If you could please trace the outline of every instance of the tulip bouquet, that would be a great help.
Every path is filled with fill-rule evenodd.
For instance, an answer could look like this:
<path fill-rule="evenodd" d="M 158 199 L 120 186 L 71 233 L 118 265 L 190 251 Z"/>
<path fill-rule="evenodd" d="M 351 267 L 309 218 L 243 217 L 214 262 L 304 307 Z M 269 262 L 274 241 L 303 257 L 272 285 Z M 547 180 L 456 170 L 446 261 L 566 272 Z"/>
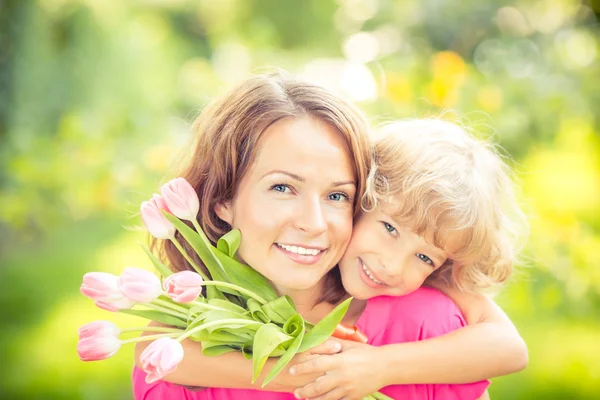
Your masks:
<path fill-rule="evenodd" d="M 322 343 L 332 335 L 344 339 L 366 342 L 366 337 L 355 328 L 340 324 L 351 300 L 344 301 L 316 325 L 312 325 L 296 312 L 294 304 L 288 296 L 279 296 L 266 278 L 250 267 L 238 261 L 235 256 L 242 234 L 237 230 L 232 230 L 219 239 L 216 247 L 211 244 L 196 220 L 199 209 L 199 200 L 192 186 L 184 178 L 177 178 L 164 185 L 158 195 L 140 205 L 142 218 L 150 234 L 158 239 L 171 241 L 195 271 L 172 272 L 146 246 L 141 245 L 162 278 L 146 270 L 126 267 L 120 276 L 102 272 L 92 272 L 84 275 L 80 293 L 90 298 L 102 309 L 134 315 L 159 322 L 168 326 L 147 326 L 123 329 L 108 321 L 94 321 L 79 328 L 78 354 L 83 361 L 103 360 L 114 355 L 123 344 L 153 340 L 140 357 L 146 375 L 146 381 L 151 383 L 174 371 L 183 357 L 182 340 L 189 339 L 201 342 L 204 355 L 214 356 L 237 350 L 253 361 L 253 382 L 257 379 L 268 357 L 280 357 L 264 380 L 263 387 L 280 373 L 296 353 L 305 351 Z M 187 252 L 174 234 L 177 230 L 197 254 L 209 273 L 205 273 Z M 154 334 L 124 340 L 119 339 L 121 333 L 143 330 Z M 369 398 L 382 399 L 389 397 L 376 393 Z"/>

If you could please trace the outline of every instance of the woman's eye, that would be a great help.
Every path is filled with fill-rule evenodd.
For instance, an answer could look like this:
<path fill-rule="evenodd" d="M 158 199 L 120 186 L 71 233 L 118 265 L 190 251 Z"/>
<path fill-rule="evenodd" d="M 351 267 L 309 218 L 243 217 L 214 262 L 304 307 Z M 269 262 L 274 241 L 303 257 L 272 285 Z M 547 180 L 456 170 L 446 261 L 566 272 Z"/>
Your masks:
<path fill-rule="evenodd" d="M 329 195 L 329 199 L 337 202 L 338 201 L 349 201 L 350 199 L 350 198 L 347 194 L 343 193 L 333 193 Z"/>
<path fill-rule="evenodd" d="M 432 260 L 427 256 L 423 254 L 419 253 L 418 252 L 417 256 L 420 260 L 432 266 L 434 266 L 434 264 Z"/>
<path fill-rule="evenodd" d="M 386 222 L 383 222 L 384 225 L 387 231 L 394 235 L 396 235 L 397 231 L 392 225 Z"/>
<path fill-rule="evenodd" d="M 283 193 L 284 193 L 290 188 L 286 185 L 282 184 L 278 184 L 271 186 L 271 188 L 269 189 L 276 191 Z"/>

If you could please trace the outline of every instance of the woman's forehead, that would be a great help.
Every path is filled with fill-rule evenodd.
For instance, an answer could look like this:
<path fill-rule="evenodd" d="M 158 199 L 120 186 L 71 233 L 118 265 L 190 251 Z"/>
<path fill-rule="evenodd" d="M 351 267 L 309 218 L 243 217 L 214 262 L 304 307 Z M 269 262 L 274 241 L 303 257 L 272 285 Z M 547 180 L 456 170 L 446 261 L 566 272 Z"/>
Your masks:
<path fill-rule="evenodd" d="M 268 173 L 272 170 L 282 170 L 304 178 L 316 175 L 330 178 L 336 181 L 346 181 L 355 179 L 354 166 L 346 141 L 343 137 L 334 127 L 315 118 L 305 117 L 303 118 L 286 118 L 270 126 L 261 136 L 253 166 L 254 173 L 259 175 Z"/>

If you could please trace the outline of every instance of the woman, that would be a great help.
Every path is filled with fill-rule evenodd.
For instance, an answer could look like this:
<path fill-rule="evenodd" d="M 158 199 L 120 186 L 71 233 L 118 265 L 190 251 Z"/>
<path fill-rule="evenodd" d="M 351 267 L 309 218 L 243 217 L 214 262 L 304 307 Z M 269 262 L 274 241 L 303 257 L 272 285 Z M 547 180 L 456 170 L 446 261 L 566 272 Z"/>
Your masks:
<path fill-rule="evenodd" d="M 203 112 L 194 126 L 198 141 L 189 167 L 182 175 L 195 187 L 202 202 L 199 222 L 213 243 L 230 228 L 240 228 L 243 239 L 237 256 L 271 280 L 279 293 L 289 295 L 305 319 L 316 323 L 345 297 L 336 266 L 350 240 L 353 216 L 365 191 L 364 183 L 370 167 L 370 157 L 366 123 L 361 113 L 322 88 L 282 76 L 259 76 L 248 80 Z M 241 354 L 231 354 L 209 359 L 203 357 L 198 343 L 186 343 L 186 355 L 178 370 L 165 378 L 178 384 L 220 387 L 250 387 L 251 366 L 231 374 L 230 362 L 245 363 Z M 482 329 L 455 336 L 444 345 L 449 349 L 472 346 L 464 357 L 472 362 L 472 368 L 462 374 L 462 382 L 473 380 L 471 371 L 483 370 L 493 376 L 500 370 L 514 371 L 514 365 L 491 365 L 485 355 L 500 347 L 518 356 L 522 355 L 521 339 L 504 323 L 505 340 L 490 346 Z M 239 398 L 255 395 L 259 398 L 290 396 L 263 392 L 259 393 L 214 389 L 193 393 L 165 382 L 147 386 L 143 381 L 143 375 L 137 368 L 134 372 L 134 390 L 137 398 L 160 398 L 164 396 L 187 398 Z M 296 378 L 284 373 L 278 382 L 267 389 L 287 391 L 313 381 L 315 376 Z M 352 323 L 359 319 L 365 307 L 365 302 L 353 302 L 345 321 Z M 182 269 L 188 265 L 168 246 L 165 250 L 173 265 Z M 425 375 L 429 367 L 429 360 L 418 356 L 411 367 Z M 442 356 L 436 361 L 452 369 L 453 363 Z M 136 349 L 136 360 L 146 346 L 141 343 Z"/>

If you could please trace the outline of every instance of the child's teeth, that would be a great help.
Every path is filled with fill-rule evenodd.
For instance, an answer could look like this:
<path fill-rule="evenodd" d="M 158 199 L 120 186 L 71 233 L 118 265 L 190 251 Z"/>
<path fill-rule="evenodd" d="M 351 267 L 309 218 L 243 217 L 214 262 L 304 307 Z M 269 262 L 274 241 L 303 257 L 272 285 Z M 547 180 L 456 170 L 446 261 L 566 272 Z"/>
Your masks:
<path fill-rule="evenodd" d="M 370 271 L 369 271 L 364 263 L 361 263 L 363 270 L 368 276 L 368 277 L 376 283 L 381 284 L 383 285 L 384 283 L 380 281 L 379 281 L 373 277 Z"/>

